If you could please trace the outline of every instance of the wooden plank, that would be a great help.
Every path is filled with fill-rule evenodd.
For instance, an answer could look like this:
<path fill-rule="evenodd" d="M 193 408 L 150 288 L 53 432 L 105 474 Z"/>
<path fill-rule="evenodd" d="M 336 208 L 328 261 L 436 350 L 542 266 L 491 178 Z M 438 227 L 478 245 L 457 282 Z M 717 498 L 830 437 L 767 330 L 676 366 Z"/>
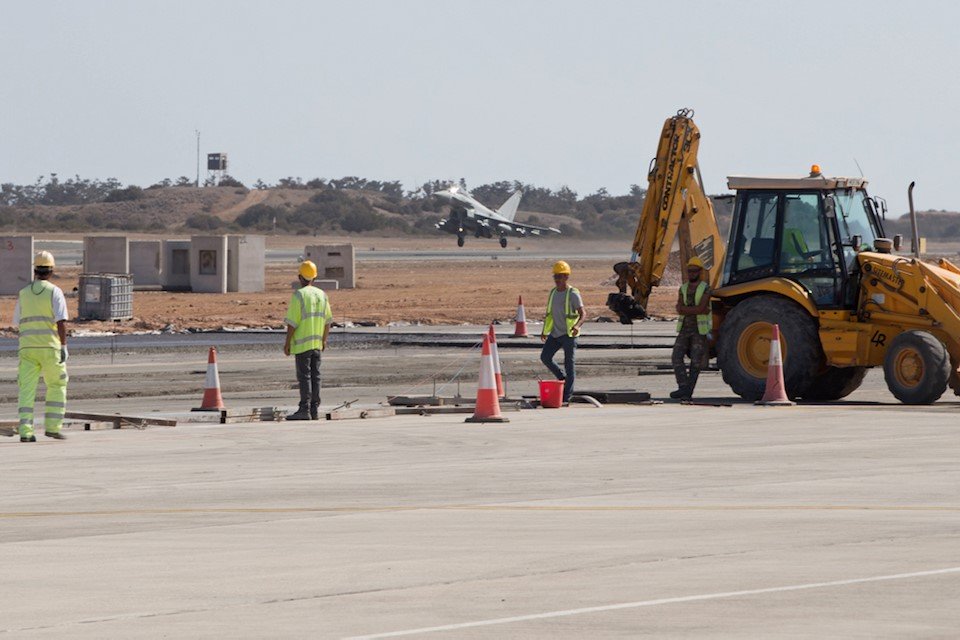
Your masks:
<path fill-rule="evenodd" d="M 325 414 L 327 420 L 365 419 L 383 417 L 390 417 L 396 415 L 397 411 L 392 408 L 375 408 L 373 409 L 343 409 L 330 412 Z"/>
<path fill-rule="evenodd" d="M 127 416 L 116 414 L 105 414 L 67 411 L 65 414 L 65 419 L 77 420 L 91 422 L 113 422 L 116 428 L 120 428 L 125 424 L 132 426 L 139 424 L 153 426 L 167 426 L 172 427 L 177 425 L 177 421 L 172 419 L 165 419 L 137 416 Z"/>

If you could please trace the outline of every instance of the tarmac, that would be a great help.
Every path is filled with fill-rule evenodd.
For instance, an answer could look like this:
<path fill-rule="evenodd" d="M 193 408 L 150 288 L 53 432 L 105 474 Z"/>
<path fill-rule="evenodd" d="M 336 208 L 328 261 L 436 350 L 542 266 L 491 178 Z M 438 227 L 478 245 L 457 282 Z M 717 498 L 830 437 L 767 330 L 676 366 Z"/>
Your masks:
<path fill-rule="evenodd" d="M 446 638 L 955 637 L 960 624 L 960 509 L 957 435 L 960 404 L 952 394 L 931 407 L 905 407 L 888 395 L 878 370 L 845 403 L 772 408 L 737 402 L 715 371 L 702 376 L 697 400 L 732 406 L 618 405 L 510 412 L 508 424 L 465 425 L 462 415 L 407 416 L 336 422 L 205 424 L 70 433 L 69 440 L 21 444 L 14 438 L 0 439 L 0 462 L 8 488 L 0 497 L 1 635 L 20 638 L 346 638 L 427 637 Z M 71 358 L 71 388 L 82 392 L 69 409 L 134 413 L 184 411 L 199 400 L 201 376 L 176 369 L 201 370 L 205 355 L 150 353 L 146 388 L 117 398 L 115 383 L 139 376 L 144 355 L 122 351 L 111 364 L 101 352 Z M 421 374 L 453 372 L 472 350 L 373 345 L 326 353 L 326 407 L 351 399 L 370 403 L 404 391 Z M 228 406 L 293 405 L 292 363 L 261 346 L 225 348 L 221 370 Z M 581 388 L 637 388 L 662 399 L 674 387 L 662 349 L 582 352 Z M 536 352 L 500 343 L 516 394 L 535 389 Z M 0 358 L 0 384 L 7 388 L 14 359 Z M 230 383 L 251 375 L 261 387 L 235 391 Z M 465 396 L 475 369 L 462 373 Z M 164 377 L 174 393 L 159 395 Z"/>

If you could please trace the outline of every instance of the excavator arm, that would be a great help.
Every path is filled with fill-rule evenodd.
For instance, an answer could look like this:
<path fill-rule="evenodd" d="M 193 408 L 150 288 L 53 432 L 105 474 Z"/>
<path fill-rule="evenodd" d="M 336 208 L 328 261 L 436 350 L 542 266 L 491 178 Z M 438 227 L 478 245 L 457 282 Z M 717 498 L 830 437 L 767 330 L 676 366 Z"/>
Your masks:
<path fill-rule="evenodd" d="M 648 177 L 648 188 L 633 243 L 631 261 L 615 265 L 619 293 L 610 294 L 607 303 L 609 308 L 618 314 L 622 323 L 629 324 L 634 318 L 644 318 L 652 288 L 660 285 L 675 238 L 679 238 L 679 247 L 682 264 L 695 254 L 705 263 L 711 288 L 717 288 L 720 280 L 725 251 L 712 203 L 704 192 L 697 159 L 700 133 L 692 119 L 693 110 L 682 109 L 665 122 L 655 158 L 651 161 Z M 628 286 L 631 291 L 630 297 L 625 293 Z"/>

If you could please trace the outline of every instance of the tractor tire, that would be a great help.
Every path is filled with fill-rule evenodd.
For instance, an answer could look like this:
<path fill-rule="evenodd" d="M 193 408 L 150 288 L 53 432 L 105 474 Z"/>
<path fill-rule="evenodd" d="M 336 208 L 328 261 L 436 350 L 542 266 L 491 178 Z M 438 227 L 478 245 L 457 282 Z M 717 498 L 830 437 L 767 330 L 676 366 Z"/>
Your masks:
<path fill-rule="evenodd" d="M 943 343 L 933 335 L 925 331 L 911 330 L 902 333 L 895 337 L 887 350 L 884 365 L 884 375 L 888 388 L 895 397 L 903 403 L 915 405 L 932 404 L 940 398 L 946 389 L 951 375 L 951 368 L 949 355 Z"/>
<path fill-rule="evenodd" d="M 759 295 L 740 302 L 728 313 L 721 326 L 717 352 L 718 363 L 725 383 L 737 394 L 746 400 L 760 400 L 765 392 L 770 338 L 773 324 L 779 324 L 782 344 L 784 382 L 789 398 L 802 397 L 822 366 L 824 360 L 816 323 L 806 310 L 788 299 L 775 295 Z"/>
<path fill-rule="evenodd" d="M 829 366 L 826 371 L 816 376 L 802 396 L 804 400 L 823 401 L 832 401 L 844 398 L 860 387 L 867 372 L 867 367 L 835 367 Z"/>

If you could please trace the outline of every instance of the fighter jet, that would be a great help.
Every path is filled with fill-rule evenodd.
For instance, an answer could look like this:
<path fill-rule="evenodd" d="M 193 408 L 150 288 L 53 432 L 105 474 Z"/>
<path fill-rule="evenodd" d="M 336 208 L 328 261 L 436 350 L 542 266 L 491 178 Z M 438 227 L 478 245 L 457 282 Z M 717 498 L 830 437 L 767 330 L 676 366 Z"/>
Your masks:
<path fill-rule="evenodd" d="M 558 229 L 525 224 L 514 221 L 518 206 L 523 195 L 521 191 L 514 192 L 498 210 L 493 211 L 476 200 L 463 188 L 455 186 L 433 193 L 439 198 L 448 202 L 451 206 L 450 217 L 441 220 L 435 225 L 437 229 L 457 235 L 458 247 L 464 247 L 466 234 L 472 234 L 477 238 L 499 238 L 500 246 L 506 248 L 508 236 L 520 237 L 539 236 L 548 233 L 561 233 Z"/>

